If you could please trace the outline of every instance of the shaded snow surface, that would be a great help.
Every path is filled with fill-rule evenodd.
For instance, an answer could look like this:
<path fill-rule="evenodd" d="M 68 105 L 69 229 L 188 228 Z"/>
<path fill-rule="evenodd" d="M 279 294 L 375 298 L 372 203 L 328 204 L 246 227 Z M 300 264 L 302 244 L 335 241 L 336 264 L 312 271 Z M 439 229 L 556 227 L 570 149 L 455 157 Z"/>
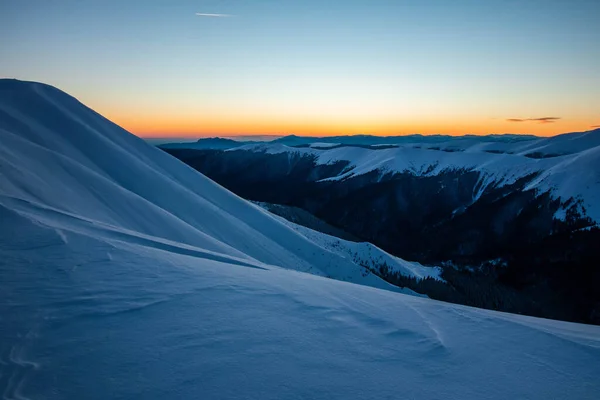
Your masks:
<path fill-rule="evenodd" d="M 242 200 L 167 155 L 137 139 L 59 91 L 45 85 L 0 80 L 0 389 L 4 398 L 85 399 L 129 398 L 276 399 L 381 399 L 390 398 L 439 399 L 547 399 L 551 398 L 592 399 L 600 397 L 600 328 L 500 313 L 449 304 L 323 277 L 331 274 L 368 285 L 390 288 L 338 254 L 328 250 L 257 207 Z"/>

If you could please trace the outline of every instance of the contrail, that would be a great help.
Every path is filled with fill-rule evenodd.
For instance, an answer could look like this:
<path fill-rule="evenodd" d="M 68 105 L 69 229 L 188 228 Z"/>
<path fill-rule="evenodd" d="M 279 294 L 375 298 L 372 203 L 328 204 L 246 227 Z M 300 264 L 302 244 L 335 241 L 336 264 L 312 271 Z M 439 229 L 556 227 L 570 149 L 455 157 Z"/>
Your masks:
<path fill-rule="evenodd" d="M 229 17 L 233 16 L 229 14 L 224 14 L 206 13 L 197 13 L 194 15 L 204 17 L 214 17 L 221 18 Z"/>

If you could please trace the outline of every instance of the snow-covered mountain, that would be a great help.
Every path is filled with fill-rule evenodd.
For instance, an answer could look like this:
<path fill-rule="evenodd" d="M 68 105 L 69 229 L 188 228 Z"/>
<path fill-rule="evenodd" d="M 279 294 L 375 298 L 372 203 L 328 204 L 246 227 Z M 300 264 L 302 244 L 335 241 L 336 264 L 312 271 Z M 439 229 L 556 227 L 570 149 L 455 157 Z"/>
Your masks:
<path fill-rule="evenodd" d="M 15 211 L 30 215 L 58 229 L 74 229 L 110 239 L 115 237 L 196 253 L 200 256 L 225 258 L 258 266 L 273 265 L 392 290 L 398 290 L 370 273 L 347 257 L 324 248 L 317 237 L 308 239 L 260 208 L 225 190 L 190 168 L 111 123 L 71 98 L 50 87 L 13 81 L 2 81 L 3 97 L 0 101 L 1 125 L 3 139 L 0 205 Z"/>
<path fill-rule="evenodd" d="M 374 398 L 540 398 L 598 398 L 600 386 L 596 378 L 600 367 L 600 328 L 500 313 L 447 304 L 400 293 L 344 255 L 343 242 L 288 223 L 239 198 L 177 160 L 138 139 L 55 88 L 35 83 L 0 79 L 0 388 L 4 398 L 91 399 L 122 398 Z M 354 243 L 381 257 L 394 260 L 377 248 Z"/>
<path fill-rule="evenodd" d="M 315 158 L 317 165 L 322 164 L 328 165 L 343 162 L 347 163 L 346 169 L 328 180 L 341 180 L 375 171 L 381 175 L 392 173 L 408 173 L 418 176 L 436 176 L 449 171 L 477 171 L 481 181 L 473 195 L 473 202 L 489 187 L 507 186 L 532 175 L 538 175 L 525 188 L 543 192 L 551 192 L 553 196 L 564 199 L 575 198 L 582 199 L 587 215 L 596 221 L 600 221 L 600 128 L 592 131 L 566 134 L 548 138 L 521 138 L 496 136 L 488 137 L 443 137 L 443 141 L 432 142 L 418 137 L 410 140 L 398 138 L 399 144 L 394 144 L 394 138 L 389 138 L 384 146 L 368 145 L 370 137 L 366 137 L 364 146 L 338 144 L 340 138 L 333 138 L 335 147 L 323 142 L 323 138 L 316 138 L 306 147 L 291 147 L 276 141 L 271 143 L 249 144 L 234 149 L 273 154 L 292 153 Z"/>

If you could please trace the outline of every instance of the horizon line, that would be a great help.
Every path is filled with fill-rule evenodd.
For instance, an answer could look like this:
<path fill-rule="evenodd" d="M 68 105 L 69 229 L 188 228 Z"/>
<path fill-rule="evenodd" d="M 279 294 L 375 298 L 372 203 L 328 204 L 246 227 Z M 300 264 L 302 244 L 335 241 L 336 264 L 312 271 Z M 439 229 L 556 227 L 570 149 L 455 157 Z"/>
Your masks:
<path fill-rule="evenodd" d="M 187 134 L 177 135 L 158 135 L 142 133 L 138 133 L 130 132 L 141 138 L 154 139 L 187 139 L 218 138 L 241 137 L 272 137 L 276 138 L 293 136 L 292 137 L 324 138 L 339 137 L 356 137 L 360 136 L 383 137 L 381 138 L 389 137 L 428 136 L 451 137 L 463 137 L 472 136 L 476 137 L 497 136 L 521 136 L 545 138 L 571 133 L 578 133 L 576 132 L 566 132 L 548 136 L 543 136 L 534 134 L 518 133 L 494 133 L 478 134 L 474 133 L 454 134 L 425 134 L 417 133 L 390 135 L 364 134 L 335 134 L 331 135 L 282 133 L 283 134 L 221 134 L 217 133 L 211 134 L 203 134 L 191 135 Z"/>
<path fill-rule="evenodd" d="M 531 133 L 501 132 L 503 133 L 459 133 L 455 134 L 451 133 L 419 133 L 415 132 L 411 133 L 386 134 L 366 133 L 351 133 L 347 134 L 343 133 L 325 134 L 316 133 L 312 134 L 287 132 L 275 133 L 220 133 L 216 132 L 212 133 L 167 133 L 145 132 L 136 132 L 129 130 L 134 135 L 144 138 L 195 138 L 228 137 L 237 137 L 241 136 L 254 137 L 282 137 L 289 136 L 322 138 L 335 137 L 369 136 L 378 137 L 429 136 L 444 136 L 453 137 L 476 136 L 527 136 L 545 138 L 574 133 L 582 133 L 596 131 L 600 130 L 600 128 L 590 127 L 589 129 L 579 130 L 573 130 L 543 135 Z"/>

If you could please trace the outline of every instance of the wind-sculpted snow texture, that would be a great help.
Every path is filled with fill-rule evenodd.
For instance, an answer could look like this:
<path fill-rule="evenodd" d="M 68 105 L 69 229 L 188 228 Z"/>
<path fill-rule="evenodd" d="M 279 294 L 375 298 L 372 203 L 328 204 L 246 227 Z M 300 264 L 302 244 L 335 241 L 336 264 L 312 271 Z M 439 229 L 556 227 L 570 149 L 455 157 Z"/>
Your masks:
<path fill-rule="evenodd" d="M 4 398 L 85 399 L 130 398 L 360 399 L 371 398 L 467 399 L 548 398 L 595 399 L 600 395 L 600 328 L 505 314 L 448 304 L 393 292 L 387 285 L 338 252 L 330 251 L 300 231 L 236 196 L 171 157 L 137 139 L 58 90 L 39 84 L 0 80 L 0 389 Z M 364 285 L 324 278 L 329 275 Z"/>

